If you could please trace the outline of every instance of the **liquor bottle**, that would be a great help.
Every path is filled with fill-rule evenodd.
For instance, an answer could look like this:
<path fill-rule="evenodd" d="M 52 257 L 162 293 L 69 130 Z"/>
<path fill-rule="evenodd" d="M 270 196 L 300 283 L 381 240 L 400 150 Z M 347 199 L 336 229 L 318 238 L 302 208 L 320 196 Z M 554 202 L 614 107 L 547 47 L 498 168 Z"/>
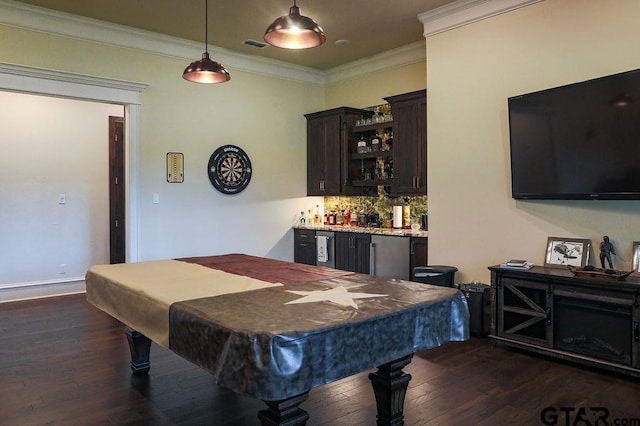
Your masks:
<path fill-rule="evenodd" d="M 359 140 L 357 143 L 357 153 L 365 153 L 366 151 L 367 144 L 364 138 L 364 135 L 361 135 Z"/>
<path fill-rule="evenodd" d="M 393 132 L 389 132 L 386 141 L 385 140 L 386 150 L 388 151 L 392 150 L 393 144 Z"/>
<path fill-rule="evenodd" d="M 321 219 L 319 205 L 316 205 L 315 208 L 315 212 L 313 218 L 313 224 L 316 225 L 321 225 Z"/>
<path fill-rule="evenodd" d="M 371 150 L 374 152 L 379 151 L 380 147 L 381 139 L 379 133 L 376 132 L 375 136 L 371 139 Z"/>

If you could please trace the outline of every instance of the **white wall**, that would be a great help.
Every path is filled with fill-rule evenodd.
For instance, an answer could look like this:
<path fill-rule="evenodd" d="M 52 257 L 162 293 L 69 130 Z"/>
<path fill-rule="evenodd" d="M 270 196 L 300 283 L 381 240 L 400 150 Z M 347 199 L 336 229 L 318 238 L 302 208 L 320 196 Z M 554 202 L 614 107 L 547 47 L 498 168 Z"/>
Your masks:
<path fill-rule="evenodd" d="M 0 150 L 0 221 L 0 286 L 17 283 L 82 279 L 89 265 L 109 262 L 108 133 L 108 116 L 124 116 L 124 108 L 120 106 L 5 92 L 0 92 Z M 59 204 L 59 194 L 65 194 L 66 204 Z"/>
<path fill-rule="evenodd" d="M 544 261 L 545 247 L 548 236 L 590 238 L 596 247 L 603 235 L 609 235 L 617 248 L 615 264 L 618 269 L 630 269 L 632 240 L 640 240 L 640 201 L 516 201 L 511 198 L 508 140 L 507 97 L 633 69 L 640 68 L 640 27 L 636 22 L 640 12 L 640 2 L 629 0 L 606 2 L 595 0 L 568 1 L 564 0 L 546 0 L 513 11 L 432 36 L 427 38 L 428 133 L 429 255 L 430 263 L 457 265 L 460 271 L 456 278 L 462 282 L 477 280 L 489 282 L 488 266 L 512 258 L 525 258 L 541 265 Z"/>

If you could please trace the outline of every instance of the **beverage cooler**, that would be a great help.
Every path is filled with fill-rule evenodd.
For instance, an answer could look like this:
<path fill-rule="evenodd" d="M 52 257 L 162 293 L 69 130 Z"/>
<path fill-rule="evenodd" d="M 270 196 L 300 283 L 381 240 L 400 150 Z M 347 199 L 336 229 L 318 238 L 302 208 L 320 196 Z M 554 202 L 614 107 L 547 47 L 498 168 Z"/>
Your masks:
<path fill-rule="evenodd" d="M 370 274 L 376 276 L 382 277 L 409 280 L 410 269 L 406 266 L 410 264 L 410 238 L 402 236 L 394 236 L 372 235 L 370 249 Z"/>

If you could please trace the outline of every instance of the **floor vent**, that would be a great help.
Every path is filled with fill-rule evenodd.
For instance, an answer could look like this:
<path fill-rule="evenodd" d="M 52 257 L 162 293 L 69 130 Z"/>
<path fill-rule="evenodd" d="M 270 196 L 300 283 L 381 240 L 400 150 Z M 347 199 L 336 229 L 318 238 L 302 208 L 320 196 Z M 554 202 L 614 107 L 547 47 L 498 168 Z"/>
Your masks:
<path fill-rule="evenodd" d="M 265 47 L 268 45 L 264 42 L 249 39 L 246 40 L 242 43 L 248 46 L 256 48 L 260 48 L 260 49 Z"/>

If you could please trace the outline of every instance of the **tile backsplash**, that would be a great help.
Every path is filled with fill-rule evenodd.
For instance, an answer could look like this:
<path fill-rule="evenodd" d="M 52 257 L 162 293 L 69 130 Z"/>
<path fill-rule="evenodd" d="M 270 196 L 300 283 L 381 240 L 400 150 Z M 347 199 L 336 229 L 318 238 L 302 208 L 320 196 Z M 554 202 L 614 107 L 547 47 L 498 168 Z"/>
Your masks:
<path fill-rule="evenodd" d="M 324 197 L 324 213 L 339 212 L 346 212 L 344 211 L 359 213 L 363 211 L 366 213 L 377 213 L 382 220 L 391 218 L 393 210 L 393 206 L 402 205 L 409 205 L 411 213 L 411 223 L 420 223 L 421 215 L 427 214 L 428 210 L 427 196 L 397 197 L 389 197 L 380 186 L 377 197 L 373 196 L 340 196 Z"/>

